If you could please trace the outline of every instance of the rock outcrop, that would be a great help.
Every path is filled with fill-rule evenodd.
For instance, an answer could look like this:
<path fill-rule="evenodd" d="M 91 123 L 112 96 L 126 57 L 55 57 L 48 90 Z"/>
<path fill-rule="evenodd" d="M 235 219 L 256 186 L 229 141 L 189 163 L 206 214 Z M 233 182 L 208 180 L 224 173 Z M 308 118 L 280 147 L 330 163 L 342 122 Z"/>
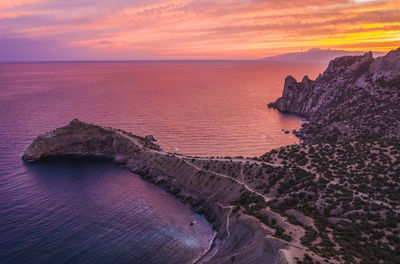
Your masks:
<path fill-rule="evenodd" d="M 308 117 L 309 122 L 304 125 L 301 132 L 296 134 L 307 142 L 336 141 L 365 138 L 400 138 L 400 132 L 400 74 L 400 48 L 386 54 L 385 56 L 374 59 L 371 52 L 360 56 L 346 56 L 337 58 L 331 61 L 327 69 L 314 81 L 305 76 L 301 82 L 297 82 L 291 75 L 286 78 L 282 96 L 275 102 L 267 105 L 282 112 Z"/>
<path fill-rule="evenodd" d="M 149 141 L 157 141 L 157 139 L 152 135 L 147 135 L 143 138 Z"/>

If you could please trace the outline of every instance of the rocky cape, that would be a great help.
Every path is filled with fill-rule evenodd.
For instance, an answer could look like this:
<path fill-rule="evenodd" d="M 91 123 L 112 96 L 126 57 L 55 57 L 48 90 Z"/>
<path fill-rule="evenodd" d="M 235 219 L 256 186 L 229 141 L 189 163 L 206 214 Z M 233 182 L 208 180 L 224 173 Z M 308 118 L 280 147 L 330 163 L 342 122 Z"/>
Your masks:
<path fill-rule="evenodd" d="M 296 134 L 306 142 L 342 141 L 351 139 L 370 138 L 400 138 L 400 48 L 388 53 L 383 57 L 373 58 L 371 51 L 361 56 L 346 56 L 337 58 L 331 61 L 324 73 L 320 74 L 316 80 L 310 80 L 306 75 L 301 82 L 297 82 L 292 76 L 288 76 L 285 81 L 282 97 L 267 105 L 282 112 L 299 115 L 308 118 L 309 122 L 304 124 L 302 130 Z"/>
<path fill-rule="evenodd" d="M 166 152 L 150 141 L 121 130 L 84 123 L 74 119 L 70 124 L 37 137 L 21 157 L 27 162 L 35 162 L 48 158 L 77 157 L 104 157 L 124 166 L 144 179 L 158 185 L 192 207 L 196 212 L 205 214 L 217 233 L 209 251 L 197 259 L 195 263 L 276 263 L 280 264 L 305 263 L 358 263 L 361 259 L 365 263 L 399 263 L 400 242 L 398 238 L 400 217 L 400 140 L 388 140 L 335 143 L 303 144 L 287 146 L 269 152 L 258 158 L 247 159 L 239 158 L 208 158 L 184 156 Z"/>
<path fill-rule="evenodd" d="M 272 236 L 270 230 L 254 217 L 241 213 L 240 207 L 233 206 L 244 191 L 250 192 L 264 200 L 268 199 L 242 182 L 230 176 L 206 170 L 195 165 L 194 158 L 174 154 L 162 151 L 160 147 L 149 140 L 118 129 L 88 124 L 75 119 L 67 125 L 44 134 L 37 137 L 24 153 L 22 159 L 26 162 L 33 162 L 50 158 L 75 157 L 101 157 L 110 159 L 117 163 L 124 165 L 127 169 L 140 176 L 144 179 L 160 186 L 177 197 L 185 203 L 189 203 L 196 212 L 203 213 L 212 224 L 217 233 L 210 250 L 197 261 L 208 263 L 231 263 L 232 259 L 239 263 L 277 263 L 279 254 L 281 263 L 285 263 L 284 253 L 278 254 L 280 250 L 288 247 L 290 243 Z"/>

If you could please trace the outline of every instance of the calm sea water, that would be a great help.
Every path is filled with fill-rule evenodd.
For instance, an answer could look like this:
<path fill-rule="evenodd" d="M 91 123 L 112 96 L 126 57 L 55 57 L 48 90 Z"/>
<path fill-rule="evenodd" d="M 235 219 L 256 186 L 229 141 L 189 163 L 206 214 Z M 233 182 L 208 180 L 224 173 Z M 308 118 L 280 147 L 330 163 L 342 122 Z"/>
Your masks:
<path fill-rule="evenodd" d="M 307 74 L 313 79 L 327 65 L 299 64 L 260 62 L 129 62 L 85 63 L 34 63 L 0 64 L 0 263 L 187 263 L 199 256 L 208 248 L 213 232 L 204 217 L 196 214 L 161 190 L 144 182 L 116 165 L 100 160 L 86 161 L 69 160 L 24 164 L 20 158 L 24 150 L 38 134 L 66 124 L 75 117 L 85 121 L 124 129 L 139 135 L 151 134 L 159 139 L 159 143 L 165 150 L 200 156 L 253 156 L 262 154 L 271 148 L 297 142 L 292 135 L 283 134 L 280 130 L 298 128 L 301 122 L 298 118 L 283 115 L 266 107 L 267 103 L 276 99 L 281 93 L 285 76 L 292 73 L 298 79 Z M 197 219 L 198 225 L 188 226 L 193 219 Z"/>

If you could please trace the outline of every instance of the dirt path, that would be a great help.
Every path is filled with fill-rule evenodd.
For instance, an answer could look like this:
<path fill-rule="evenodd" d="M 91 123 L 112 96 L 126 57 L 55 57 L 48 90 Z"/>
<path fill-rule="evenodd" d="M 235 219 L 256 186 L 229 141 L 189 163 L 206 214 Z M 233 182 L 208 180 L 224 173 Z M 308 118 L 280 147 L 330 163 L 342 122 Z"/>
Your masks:
<path fill-rule="evenodd" d="M 234 178 L 228 175 L 219 173 L 201 168 L 189 161 L 193 159 L 193 157 L 183 156 L 185 155 L 174 154 L 163 151 L 149 150 L 153 153 L 166 156 L 167 155 L 173 155 L 177 158 L 182 160 L 187 164 L 199 171 L 205 171 L 213 174 L 217 176 L 229 179 L 241 185 L 247 190 L 263 198 L 265 202 L 269 202 L 273 198 L 270 198 L 253 189 L 250 187 L 243 181 L 245 179 L 239 180 Z M 233 158 L 233 159 L 218 158 L 214 159 L 206 158 L 195 158 L 196 160 L 215 161 L 231 161 L 243 163 L 256 164 L 260 165 L 265 164 L 275 167 L 281 167 L 284 165 L 278 164 L 258 161 L 246 159 Z"/>
<path fill-rule="evenodd" d="M 208 170 L 205 170 L 199 167 L 188 161 L 186 157 L 180 156 L 182 157 L 176 156 L 181 159 L 186 163 L 194 168 L 199 171 L 205 171 L 213 174 L 217 176 L 229 179 L 241 185 L 247 190 L 263 198 L 265 202 L 268 202 L 272 199 L 268 197 L 254 190 L 245 183 L 227 175 L 223 174 Z"/>

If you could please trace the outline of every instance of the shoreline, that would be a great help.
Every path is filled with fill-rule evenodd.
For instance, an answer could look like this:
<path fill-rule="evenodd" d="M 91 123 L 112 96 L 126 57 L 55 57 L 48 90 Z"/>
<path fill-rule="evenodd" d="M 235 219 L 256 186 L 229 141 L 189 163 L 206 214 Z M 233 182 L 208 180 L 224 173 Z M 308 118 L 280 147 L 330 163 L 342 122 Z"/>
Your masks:
<path fill-rule="evenodd" d="M 151 181 L 145 178 L 141 175 L 136 173 L 127 167 L 123 165 L 122 169 L 126 169 L 130 172 L 144 181 L 160 188 L 166 193 L 174 197 L 177 201 L 182 203 L 185 205 L 189 206 L 191 211 L 197 214 L 204 214 L 207 221 L 211 226 L 213 232 L 213 236 L 210 242 L 208 247 L 200 256 L 193 259 L 191 263 L 194 264 L 203 263 L 210 259 L 215 255 L 218 250 L 220 242 L 218 235 L 220 231 L 213 221 L 210 220 L 208 215 L 203 213 L 204 212 L 199 212 L 198 208 L 193 207 L 192 205 L 187 203 L 182 197 L 177 195 L 165 188 L 161 185 Z M 226 221 L 230 221 L 227 218 Z M 94 158 L 99 158 L 98 156 Z"/>
<path fill-rule="evenodd" d="M 193 211 L 204 215 L 215 231 L 215 235 L 210 247 L 195 263 L 229 263 L 231 258 L 243 263 L 255 261 L 259 262 L 269 258 L 273 263 L 277 261 L 277 251 L 288 247 L 288 243 L 277 238 L 270 236 L 270 233 L 260 222 L 257 218 L 248 216 L 242 213 L 242 210 L 232 212 L 233 205 L 240 199 L 242 192 L 249 192 L 267 202 L 268 198 L 250 187 L 245 183 L 233 177 L 200 168 L 191 162 L 196 158 L 177 155 L 162 151 L 160 147 L 128 132 L 116 129 L 87 124 L 75 119 L 69 125 L 49 132 L 36 138 L 31 145 L 25 152 L 22 158 L 25 162 L 35 161 L 45 158 L 57 158 L 65 156 L 84 157 L 104 157 L 124 166 L 142 179 L 159 186 L 176 197 L 185 204 L 189 204 Z M 248 162 L 255 163 L 259 162 L 245 159 L 237 159 L 235 163 L 240 164 Z M 210 162 L 211 159 L 201 158 L 199 162 Z M 219 160 L 218 163 L 228 162 Z"/>
<path fill-rule="evenodd" d="M 212 256 L 213 255 L 209 256 L 207 256 L 211 253 L 216 252 L 214 251 L 218 249 L 218 246 L 216 245 L 217 241 L 216 238 L 217 232 L 214 232 L 213 235 L 213 237 L 209 246 L 207 250 L 200 256 L 196 258 L 192 261 L 192 264 L 202 263 L 200 262 L 205 259 L 207 260 L 208 257 L 211 258 Z"/>

